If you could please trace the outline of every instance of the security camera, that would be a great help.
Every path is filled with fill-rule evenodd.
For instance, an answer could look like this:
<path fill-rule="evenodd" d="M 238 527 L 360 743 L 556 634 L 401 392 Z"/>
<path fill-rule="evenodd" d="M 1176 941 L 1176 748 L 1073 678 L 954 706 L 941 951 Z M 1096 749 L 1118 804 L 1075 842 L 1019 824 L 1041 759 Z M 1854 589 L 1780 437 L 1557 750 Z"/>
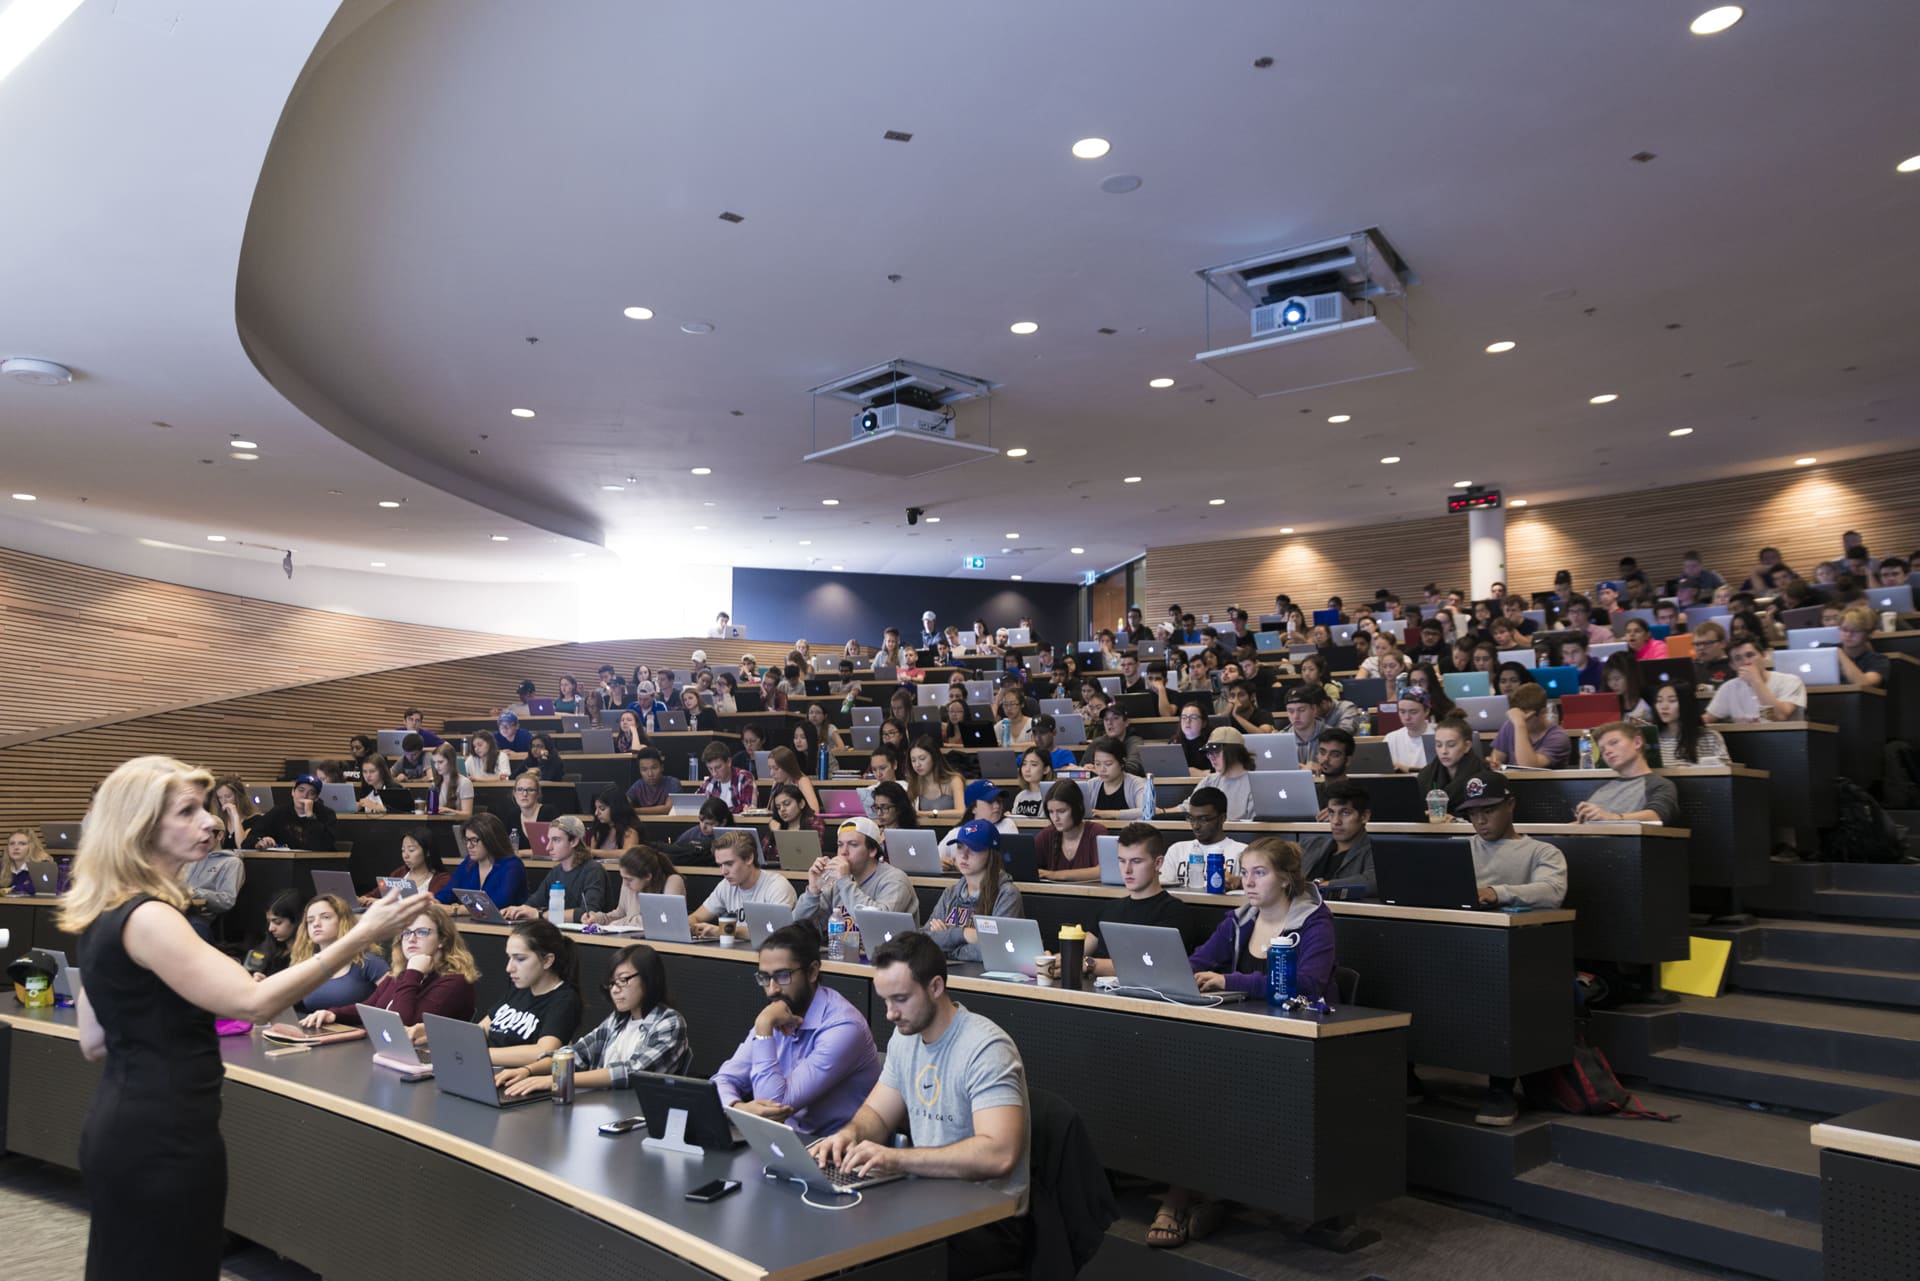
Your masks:
<path fill-rule="evenodd" d="M 924 509 L 917 507 L 908 507 L 906 510 L 906 519 L 909 526 L 917 525 L 922 515 Z"/>

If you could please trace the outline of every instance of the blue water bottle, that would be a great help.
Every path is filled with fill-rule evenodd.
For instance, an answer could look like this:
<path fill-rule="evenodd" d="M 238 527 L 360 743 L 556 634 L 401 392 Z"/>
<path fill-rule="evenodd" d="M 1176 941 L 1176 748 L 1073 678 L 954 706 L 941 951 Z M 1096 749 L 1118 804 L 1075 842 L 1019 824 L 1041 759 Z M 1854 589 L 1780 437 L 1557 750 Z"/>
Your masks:
<path fill-rule="evenodd" d="M 1207 854 L 1205 868 L 1206 892 L 1210 894 L 1225 894 L 1225 861 L 1223 852 L 1212 852 Z"/>
<path fill-rule="evenodd" d="M 832 757 L 829 747 L 823 741 L 818 750 L 818 778 L 822 781 L 830 781 L 832 774 Z"/>
<path fill-rule="evenodd" d="M 1270 940 L 1267 953 L 1267 1003 L 1278 1007 L 1297 995 L 1297 935 L 1279 935 Z"/>

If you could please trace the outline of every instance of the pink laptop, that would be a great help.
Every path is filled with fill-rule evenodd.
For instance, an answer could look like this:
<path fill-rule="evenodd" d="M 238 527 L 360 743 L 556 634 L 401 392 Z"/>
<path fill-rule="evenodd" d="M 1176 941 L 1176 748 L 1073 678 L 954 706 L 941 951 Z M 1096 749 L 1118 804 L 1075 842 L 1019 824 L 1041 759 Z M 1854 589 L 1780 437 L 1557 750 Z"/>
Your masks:
<path fill-rule="evenodd" d="M 826 817 L 846 817 L 863 815 L 865 811 L 858 788 L 843 787 L 842 788 L 822 789 L 822 814 Z"/>
<path fill-rule="evenodd" d="M 523 827 L 526 837 L 526 848 L 522 851 L 523 855 L 536 858 L 548 858 L 548 835 L 551 824 L 546 822 L 524 822 Z"/>

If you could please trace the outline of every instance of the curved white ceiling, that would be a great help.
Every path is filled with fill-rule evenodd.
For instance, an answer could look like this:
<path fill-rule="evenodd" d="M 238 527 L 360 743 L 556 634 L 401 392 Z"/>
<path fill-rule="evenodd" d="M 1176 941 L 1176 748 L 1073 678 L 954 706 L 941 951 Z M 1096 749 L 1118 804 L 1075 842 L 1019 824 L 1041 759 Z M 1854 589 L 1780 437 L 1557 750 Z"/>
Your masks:
<path fill-rule="evenodd" d="M 0 209 L 10 243 L 42 246 L 0 264 L 8 295 L 42 305 L 0 310 L 0 352 L 69 360 L 90 377 L 54 396 L 0 388 L 0 421 L 42 427 L 7 464 L 92 479 L 97 502 L 186 530 L 217 510 L 356 563 L 398 544 L 449 577 L 556 571 L 578 546 L 532 533 L 620 539 L 660 556 L 758 565 L 946 573 L 977 551 L 995 572 L 1063 579 L 1155 543 L 1430 515 L 1453 479 L 1492 481 L 1536 502 L 1874 451 L 1911 438 L 1920 377 L 1912 362 L 1920 177 L 1892 171 L 1920 142 L 1888 104 L 1920 33 L 1920 6 L 1761 3 L 1722 37 L 1689 37 L 1684 13 L 1651 6 L 1533 6 L 1466 0 L 1442 6 L 1090 3 L 918 6 L 415 0 L 352 11 L 279 110 L 334 5 L 178 4 L 184 21 L 159 37 L 88 6 L 0 89 L 0 113 L 38 107 L 39 132 L 5 131 L 18 173 L 59 154 L 38 209 Z M 1191 362 L 1203 345 L 1201 267 L 1363 226 L 1380 226 L 1423 279 L 1413 296 L 1417 373 L 1258 402 Z M 1032 450 L 904 484 L 799 463 L 815 443 L 808 386 L 898 355 L 996 380 L 991 442 Z M 275 434 L 274 471 L 178 462 L 150 420 L 191 420 L 200 436 Z M 1069 144 L 1092 134 L 1115 144 L 1098 162 L 1072 159 Z M 390 485 L 405 489 L 399 516 L 364 501 Z M 1129 196 L 1099 191 L 1116 172 L 1144 179 Z M 821 444 L 845 432 L 839 408 L 821 412 Z M 246 361 L 250 351 L 302 414 L 278 399 Z M 909 502 L 943 522 L 905 529 Z"/>

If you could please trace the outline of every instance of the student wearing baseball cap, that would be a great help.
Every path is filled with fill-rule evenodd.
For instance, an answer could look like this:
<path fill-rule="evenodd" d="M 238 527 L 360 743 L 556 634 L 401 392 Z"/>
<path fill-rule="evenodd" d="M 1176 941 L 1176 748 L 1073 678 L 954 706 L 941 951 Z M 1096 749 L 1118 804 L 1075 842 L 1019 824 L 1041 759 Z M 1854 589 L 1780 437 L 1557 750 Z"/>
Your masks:
<path fill-rule="evenodd" d="M 961 831 L 975 822 L 986 822 L 1000 834 L 1011 835 L 1018 833 L 1018 826 L 1008 814 L 1005 798 L 1000 788 L 989 780 L 977 779 L 968 783 L 964 791 L 964 798 L 967 809 L 967 818 L 950 830 L 942 837 L 939 848 L 944 865 L 957 865 L 954 846 Z"/>
<path fill-rule="evenodd" d="M 975 818 L 960 825 L 953 834 L 955 862 L 961 875 L 945 889 L 927 917 L 925 932 L 953 961 L 979 961 L 981 957 L 973 921 L 975 914 L 995 916 L 1024 916 L 1022 897 L 1006 873 L 999 854 L 1000 831 L 992 822 Z"/>
<path fill-rule="evenodd" d="M 836 909 L 876 908 L 918 916 L 918 900 L 907 873 L 881 860 L 883 830 L 871 819 L 861 816 L 843 820 L 837 830 L 836 854 L 817 858 L 809 870 L 807 887 L 794 906 L 794 920 L 813 920 L 823 931 Z"/>
<path fill-rule="evenodd" d="M 333 851 L 335 842 L 335 812 L 319 799 L 321 780 L 313 774 L 303 774 L 294 780 L 291 790 L 291 799 L 272 808 L 250 832 L 254 837 L 253 849 L 283 848 L 305 850 Z"/>

